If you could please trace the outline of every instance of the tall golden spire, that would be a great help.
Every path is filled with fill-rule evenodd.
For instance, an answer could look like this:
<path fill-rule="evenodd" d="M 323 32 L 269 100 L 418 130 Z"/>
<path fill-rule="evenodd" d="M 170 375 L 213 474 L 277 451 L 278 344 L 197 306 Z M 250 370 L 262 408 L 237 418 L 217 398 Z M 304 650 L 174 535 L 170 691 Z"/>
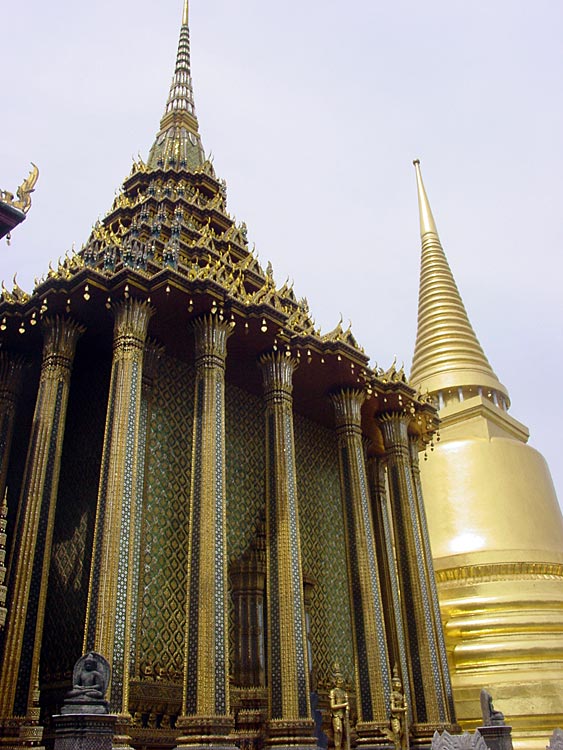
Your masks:
<path fill-rule="evenodd" d="M 422 246 L 417 335 L 410 379 L 411 384 L 425 392 L 434 392 L 455 388 L 483 388 L 503 394 L 508 400 L 508 393 L 493 371 L 472 327 L 441 244 L 422 180 L 419 161 L 415 159 Z"/>
<path fill-rule="evenodd" d="M 150 152 L 147 164 L 151 169 L 166 168 L 196 168 L 202 165 L 205 159 L 200 137 L 194 103 L 190 60 L 189 7 L 188 0 L 184 0 L 182 19 L 175 69 L 164 114 L 160 123 L 160 128 Z"/>

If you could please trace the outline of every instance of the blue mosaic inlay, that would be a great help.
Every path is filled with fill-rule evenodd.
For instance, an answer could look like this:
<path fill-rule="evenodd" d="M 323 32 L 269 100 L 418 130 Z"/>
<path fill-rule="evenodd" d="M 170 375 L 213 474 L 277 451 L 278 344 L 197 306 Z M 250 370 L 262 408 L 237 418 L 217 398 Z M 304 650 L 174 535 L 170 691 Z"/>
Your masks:
<path fill-rule="evenodd" d="M 268 480 L 268 491 L 269 577 L 268 581 L 269 591 L 269 646 L 271 718 L 276 719 L 283 717 L 282 681 L 281 672 L 281 647 L 279 597 L 278 542 L 276 482 L 275 441 L 275 416 L 270 413 L 267 418 Z"/>
<path fill-rule="evenodd" d="M 427 710 L 424 689 L 424 677 L 420 660 L 419 637 L 416 617 L 413 605 L 413 588 L 407 556 L 402 556 L 399 561 L 401 573 L 401 591 L 404 604 L 404 611 L 406 618 L 407 629 L 406 633 L 410 648 L 410 661 L 414 692 L 417 722 L 424 724 L 427 720 Z M 388 469 L 389 481 L 394 502 L 393 504 L 398 538 L 404 538 L 408 532 L 405 527 L 406 520 L 404 516 L 400 493 L 399 468 L 392 462 Z"/>
<path fill-rule="evenodd" d="M 419 576 L 421 597 L 423 606 L 426 634 L 430 654 L 432 674 L 434 683 L 435 693 L 438 699 L 438 709 L 440 721 L 446 721 L 445 707 L 443 697 L 443 686 L 437 648 L 431 603 L 426 575 L 422 572 Z M 408 506 L 410 514 L 410 522 L 412 526 L 417 561 L 419 571 L 426 571 L 426 561 L 423 553 L 419 522 L 413 489 L 412 475 L 409 467 L 404 465 L 404 476 L 407 488 L 408 500 Z"/>
<path fill-rule="evenodd" d="M 199 620 L 198 600 L 199 594 L 199 583 L 201 504 L 201 491 L 203 476 L 202 436 L 203 431 L 204 387 L 204 379 L 199 376 L 196 387 L 196 403 L 194 429 L 194 454 L 195 462 L 193 477 L 192 509 L 191 522 L 190 575 L 188 597 L 188 636 L 187 659 L 186 692 L 186 711 L 188 715 L 195 715 L 197 710 L 198 658 L 198 642 Z"/>
<path fill-rule="evenodd" d="M 344 489 L 344 495 L 343 499 L 346 513 L 350 556 L 350 580 L 352 603 L 352 618 L 356 636 L 357 652 L 357 666 L 359 678 L 360 694 L 358 698 L 361 709 L 361 719 L 365 722 L 374 721 L 372 706 L 370 677 L 368 667 L 367 647 L 363 617 L 364 605 L 358 559 L 358 544 L 356 536 L 356 528 L 354 516 L 354 500 L 351 490 L 351 468 L 349 462 L 349 454 L 347 446 L 341 445 L 340 450 Z"/>
<path fill-rule="evenodd" d="M 287 463 L 288 497 L 290 533 L 291 577 L 292 584 L 296 662 L 298 701 L 298 711 L 300 717 L 307 718 L 309 714 L 307 683 L 307 661 L 305 651 L 304 625 L 302 615 L 304 611 L 301 575 L 299 564 L 299 539 L 297 501 L 297 492 L 295 481 L 294 443 L 293 439 L 292 414 L 287 408 L 284 412 L 284 450 Z"/>
<path fill-rule="evenodd" d="M 376 617 L 377 645 L 379 653 L 379 663 L 381 670 L 381 675 L 386 703 L 389 704 L 391 688 L 387 656 L 387 648 L 382 604 L 378 578 L 378 572 L 373 534 L 373 526 L 372 522 L 363 451 L 359 440 L 356 442 L 355 455 L 359 476 L 361 499 L 361 507 L 366 538 L 368 560 L 372 593 Z"/>
<path fill-rule="evenodd" d="M 218 715 L 227 714 L 226 678 L 228 666 L 226 662 L 227 656 L 227 634 L 225 631 L 226 613 L 225 592 L 226 585 L 225 576 L 225 567 L 226 531 L 224 527 L 225 512 L 224 505 L 225 500 L 224 473 L 224 389 L 222 375 L 216 379 L 215 388 L 215 503 L 215 650 L 215 709 Z"/>
<path fill-rule="evenodd" d="M 115 614 L 114 644 L 112 670 L 111 697 L 111 705 L 114 710 L 121 710 L 123 697 L 124 680 L 128 679 L 129 664 L 128 663 L 129 653 L 126 649 L 127 639 L 127 598 L 128 588 L 131 584 L 129 573 L 129 562 L 130 546 L 133 542 L 131 524 L 132 520 L 133 482 L 135 455 L 135 439 L 137 431 L 137 412 L 136 407 L 139 384 L 139 365 L 138 361 L 132 361 L 131 386 L 126 438 L 124 483 L 122 497 L 120 547 L 119 552 L 117 590 Z"/>
<path fill-rule="evenodd" d="M 403 688 L 407 703 L 409 714 L 409 720 L 412 721 L 412 704 L 410 686 L 410 681 L 406 678 L 408 674 L 408 664 L 405 640 L 405 628 L 402 613 L 399 595 L 399 585 L 396 568 L 394 560 L 394 553 L 388 508 L 384 498 L 378 498 L 376 501 L 380 503 L 381 513 L 386 554 L 387 558 L 390 562 L 388 568 L 391 581 L 391 590 L 393 611 L 396 625 L 401 673 L 403 676 Z"/>

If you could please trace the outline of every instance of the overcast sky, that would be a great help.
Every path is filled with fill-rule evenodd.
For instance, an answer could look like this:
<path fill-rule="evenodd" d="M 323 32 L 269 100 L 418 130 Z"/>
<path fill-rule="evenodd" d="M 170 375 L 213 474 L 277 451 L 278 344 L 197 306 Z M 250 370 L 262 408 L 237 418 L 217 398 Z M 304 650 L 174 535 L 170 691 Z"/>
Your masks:
<path fill-rule="evenodd" d="M 563 4 L 554 0 L 410 0 L 321 0 L 192 0 L 190 10 L 195 101 L 204 147 L 213 154 L 216 172 L 227 180 L 230 213 L 246 223 L 262 262 L 271 260 L 278 284 L 292 276 L 298 296 L 307 296 L 313 315 L 324 331 L 334 328 L 341 311 L 374 363 L 387 367 L 395 356 L 410 369 L 416 331 L 420 246 L 413 157 L 421 158 L 423 175 L 441 239 L 472 323 L 493 368 L 512 396 L 511 414 L 531 429 L 531 443 L 548 459 L 559 497 L 563 500 L 563 466 L 561 444 L 563 344 L 562 313 L 563 104 L 561 99 L 563 62 Z M 115 190 L 129 172 L 133 154 L 147 155 L 164 108 L 175 59 L 182 0 L 99 0 L 88 2 L 30 0 L 5 3 L 2 10 L 2 96 L 0 124 L 0 188 L 15 191 L 34 160 L 41 172 L 28 220 L 14 232 L 12 246 L 0 245 L 0 275 L 11 289 L 12 275 L 28 292 L 50 262 L 87 239 L 91 225 L 110 208 Z"/>

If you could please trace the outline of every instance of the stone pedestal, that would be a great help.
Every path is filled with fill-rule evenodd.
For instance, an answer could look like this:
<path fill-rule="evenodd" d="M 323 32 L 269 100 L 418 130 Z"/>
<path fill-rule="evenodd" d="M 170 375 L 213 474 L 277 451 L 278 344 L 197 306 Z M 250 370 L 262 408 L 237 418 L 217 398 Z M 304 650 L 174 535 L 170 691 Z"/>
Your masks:
<path fill-rule="evenodd" d="M 482 736 L 489 750 L 513 750 L 512 737 L 512 727 L 505 725 L 490 725 L 486 726 L 478 727 L 478 731 Z"/>
<path fill-rule="evenodd" d="M 54 750 L 112 750 L 112 743 L 117 719 L 116 715 L 86 714 L 70 714 L 54 716 L 55 736 Z"/>

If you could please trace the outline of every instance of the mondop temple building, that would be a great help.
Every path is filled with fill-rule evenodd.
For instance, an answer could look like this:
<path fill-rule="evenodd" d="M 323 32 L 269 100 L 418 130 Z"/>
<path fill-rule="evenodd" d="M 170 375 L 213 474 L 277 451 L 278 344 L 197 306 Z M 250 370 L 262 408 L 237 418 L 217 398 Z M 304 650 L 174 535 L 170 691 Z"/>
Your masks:
<path fill-rule="evenodd" d="M 425 273 L 412 386 L 400 369 L 373 370 L 349 328 L 320 333 L 307 306 L 287 285 L 279 288 L 248 247 L 245 224 L 236 225 L 227 212 L 225 186 L 204 154 L 195 113 L 190 69 L 188 4 L 185 0 L 175 71 L 160 129 L 146 161 L 137 161 L 104 219 L 97 223 L 82 250 L 48 271 L 30 296 L 17 286 L 0 300 L 0 525 L 0 579 L 5 623 L 0 633 L 0 748 L 53 746 L 53 722 L 74 682 L 73 666 L 90 651 L 110 662 L 111 676 L 105 698 L 118 720 L 114 746 L 141 748 L 301 748 L 339 744 L 331 721 L 330 692 L 335 684 L 348 695 L 341 742 L 364 748 L 429 747 L 435 730 L 459 731 L 453 700 L 467 727 L 479 724 L 479 688 L 495 689 L 494 675 L 505 634 L 518 644 L 503 663 L 503 679 L 518 695 L 518 660 L 530 665 L 531 655 L 551 666 L 531 691 L 547 690 L 537 729 L 551 728 L 558 709 L 556 684 L 562 666 L 561 603 L 563 527 L 555 498 L 530 475 L 528 488 L 542 493 L 542 529 L 550 532 L 545 554 L 522 532 L 512 556 L 528 555 L 525 568 L 510 568 L 501 542 L 488 556 L 457 558 L 448 546 L 454 517 L 465 500 L 448 489 L 460 474 L 444 445 L 468 429 L 473 440 L 479 415 L 522 442 L 525 429 L 506 415 L 509 396 L 479 352 L 452 366 L 433 312 L 446 298 L 465 313 L 442 250 L 418 171 Z M 434 442 L 438 479 L 424 472 L 425 492 L 434 499 L 423 501 L 419 454 Z M 474 643 L 494 630 L 495 638 L 473 659 L 459 647 L 468 632 Z M 479 597 L 505 612 L 496 631 L 487 616 Z M 430 531 L 440 557 L 436 584 L 425 504 L 432 509 Z M 525 590 L 529 603 L 511 618 L 516 590 Z M 521 716 L 535 713 L 525 693 L 520 693 Z M 439 409 L 450 408 L 438 446 Z M 484 589 L 496 574 L 495 599 Z M 478 533 L 489 543 L 486 516 Z M 503 592 L 504 580 L 512 581 L 511 600 Z M 462 378 L 439 375 L 445 367 Z"/>

